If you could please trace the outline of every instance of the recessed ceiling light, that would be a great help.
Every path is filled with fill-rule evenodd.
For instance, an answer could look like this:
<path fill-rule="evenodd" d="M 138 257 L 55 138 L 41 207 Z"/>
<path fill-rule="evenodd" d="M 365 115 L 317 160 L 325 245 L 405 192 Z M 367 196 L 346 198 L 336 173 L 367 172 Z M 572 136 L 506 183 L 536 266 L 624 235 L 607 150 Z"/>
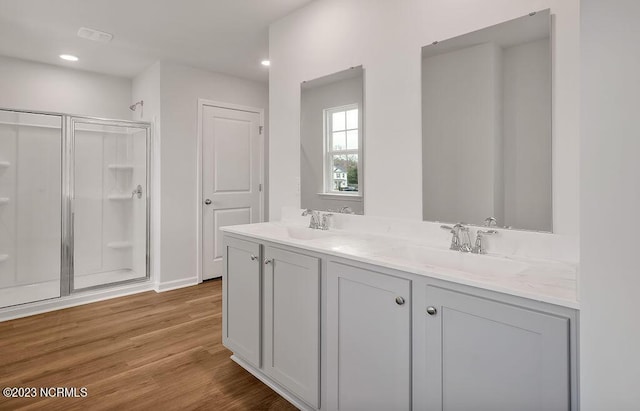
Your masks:
<path fill-rule="evenodd" d="M 61 54 L 59 57 L 64 60 L 71 61 L 73 61 L 74 62 L 79 60 L 77 56 L 66 54 Z"/>
<path fill-rule="evenodd" d="M 262 60 L 261 63 L 263 66 L 270 66 L 271 62 L 270 64 L 270 60 Z"/>

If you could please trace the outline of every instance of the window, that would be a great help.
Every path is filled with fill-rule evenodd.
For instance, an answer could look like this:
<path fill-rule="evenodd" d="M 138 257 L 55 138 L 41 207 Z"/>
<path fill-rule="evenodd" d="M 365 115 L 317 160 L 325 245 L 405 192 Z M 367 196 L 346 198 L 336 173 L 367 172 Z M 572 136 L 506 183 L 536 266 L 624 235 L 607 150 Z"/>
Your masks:
<path fill-rule="evenodd" d="M 324 110 L 325 122 L 325 164 L 326 192 L 332 194 L 345 192 L 345 194 L 358 194 L 360 185 L 359 170 L 361 155 L 361 138 L 359 127 L 359 110 L 356 104 Z"/>

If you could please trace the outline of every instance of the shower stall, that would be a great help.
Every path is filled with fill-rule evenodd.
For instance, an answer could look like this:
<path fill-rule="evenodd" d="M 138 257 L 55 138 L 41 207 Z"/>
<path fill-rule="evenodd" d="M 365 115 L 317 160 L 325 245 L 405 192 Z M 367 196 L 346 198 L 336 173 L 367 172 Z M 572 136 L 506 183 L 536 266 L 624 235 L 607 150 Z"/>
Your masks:
<path fill-rule="evenodd" d="M 0 308 L 66 296 L 77 292 L 149 280 L 150 177 L 151 128 L 149 123 L 0 109 Z"/>

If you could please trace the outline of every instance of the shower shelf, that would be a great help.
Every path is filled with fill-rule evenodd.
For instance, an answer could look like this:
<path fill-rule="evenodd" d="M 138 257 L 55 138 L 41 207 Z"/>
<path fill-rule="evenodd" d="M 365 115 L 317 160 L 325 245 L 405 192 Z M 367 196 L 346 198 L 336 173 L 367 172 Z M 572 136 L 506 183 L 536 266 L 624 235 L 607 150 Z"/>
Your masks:
<path fill-rule="evenodd" d="M 110 164 L 106 167 L 111 170 L 116 170 L 131 171 L 133 170 L 135 166 L 132 164 Z"/>
<path fill-rule="evenodd" d="M 8 260 L 9 259 L 9 255 L 7 254 L 0 254 L 0 262 L 3 262 Z"/>
<path fill-rule="evenodd" d="M 137 132 L 144 130 L 145 129 L 137 129 L 135 128 L 124 131 L 120 131 L 104 129 L 97 129 L 85 127 L 78 126 L 77 122 L 75 130 L 77 132 L 98 133 L 105 134 L 128 135 L 126 136 L 132 135 Z"/>
<path fill-rule="evenodd" d="M 133 246 L 132 242 L 126 241 L 114 241 L 116 242 L 111 242 L 107 243 L 107 247 L 110 248 L 115 249 L 119 249 L 132 248 Z"/>
<path fill-rule="evenodd" d="M 128 201 L 133 199 L 132 195 L 130 194 L 113 194 L 111 195 L 107 196 L 108 200 L 115 201 Z M 1 202 L 1 198 L 0 200 Z"/>
<path fill-rule="evenodd" d="M 0 168 L 6 168 L 10 166 L 11 164 L 10 162 L 6 161 L 0 161 Z"/>
<path fill-rule="evenodd" d="M 9 203 L 10 199 L 5 197 L 0 197 L 0 205 L 3 205 Z"/>

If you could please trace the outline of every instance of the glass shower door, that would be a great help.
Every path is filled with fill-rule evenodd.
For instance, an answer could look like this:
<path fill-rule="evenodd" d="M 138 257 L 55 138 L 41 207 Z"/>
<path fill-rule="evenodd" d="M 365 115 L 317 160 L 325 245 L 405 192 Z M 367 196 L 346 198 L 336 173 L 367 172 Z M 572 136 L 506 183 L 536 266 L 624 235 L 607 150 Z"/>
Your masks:
<path fill-rule="evenodd" d="M 60 277 L 61 267 L 62 225 L 62 191 L 62 117 L 58 115 L 39 114 L 5 110 L 0 110 L 0 308 L 58 297 L 61 293 Z"/>
<path fill-rule="evenodd" d="M 150 131 L 148 125 L 114 121 L 73 118 L 69 121 L 72 132 L 72 149 L 71 194 L 72 200 L 73 260 L 71 274 L 71 291 L 83 290 L 121 283 L 143 280 L 148 278 L 149 229 L 148 210 L 148 172 Z"/>

